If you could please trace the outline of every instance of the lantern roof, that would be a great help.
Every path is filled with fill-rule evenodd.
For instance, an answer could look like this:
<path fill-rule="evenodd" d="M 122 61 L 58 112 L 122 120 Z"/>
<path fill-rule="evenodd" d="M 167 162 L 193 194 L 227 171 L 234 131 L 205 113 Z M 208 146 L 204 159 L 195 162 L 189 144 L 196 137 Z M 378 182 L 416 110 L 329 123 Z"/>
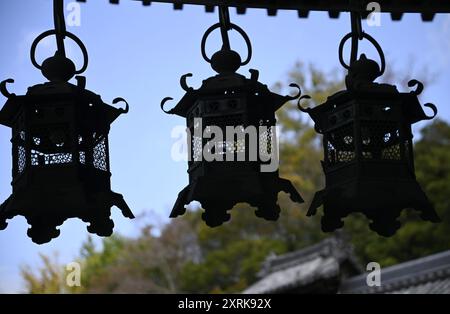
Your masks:
<path fill-rule="evenodd" d="M 369 35 L 357 29 L 355 33 L 359 31 L 361 36 L 369 40 L 375 47 L 380 55 L 381 63 L 381 67 L 373 60 L 367 58 L 365 54 L 362 54 L 357 61 L 355 55 L 350 65 L 344 63 L 342 54 L 345 41 L 353 37 L 353 33 L 347 34 L 341 41 L 339 49 L 339 53 L 340 61 L 344 68 L 348 69 L 348 73 L 345 79 L 346 90 L 338 92 L 328 97 L 325 103 L 313 108 L 303 108 L 299 105 L 300 110 L 309 114 L 316 124 L 316 130 L 321 133 L 321 129 L 327 120 L 326 113 L 339 111 L 341 107 L 348 105 L 350 103 L 359 103 L 364 106 L 369 106 L 375 104 L 383 105 L 387 108 L 394 107 L 400 107 L 403 121 L 410 124 L 413 124 L 419 121 L 432 119 L 437 113 L 437 108 L 432 104 L 428 103 L 423 106 L 431 108 L 433 112 L 433 116 L 427 116 L 424 111 L 418 99 L 418 95 L 423 91 L 423 84 L 416 80 L 411 80 L 407 83 L 409 87 L 416 87 L 416 89 L 407 93 L 399 92 L 396 86 L 384 83 L 376 83 L 375 80 L 383 74 L 385 70 L 385 60 L 383 51 L 377 42 Z M 356 45 L 351 49 L 357 52 L 357 46 L 358 38 L 356 38 Z M 357 18 L 352 15 L 352 25 L 356 22 Z"/>
<path fill-rule="evenodd" d="M 204 80 L 200 88 L 196 90 L 186 85 L 186 78 L 192 76 L 190 73 L 182 76 L 180 81 L 182 88 L 187 92 L 174 108 L 166 113 L 175 114 L 186 118 L 190 110 L 195 104 L 198 99 L 203 97 L 206 98 L 210 96 L 216 98 L 221 96 L 226 97 L 235 93 L 243 97 L 255 96 L 264 97 L 264 101 L 256 103 L 257 105 L 268 106 L 271 111 L 275 112 L 287 102 L 298 98 L 300 94 L 300 89 L 295 83 L 289 86 L 299 88 L 299 93 L 295 96 L 283 96 L 270 91 L 267 85 L 263 84 L 258 81 L 259 74 L 258 70 L 250 69 L 251 77 L 249 78 L 237 73 L 230 73 L 220 74 Z M 163 100 L 162 107 L 166 101 L 171 99 L 170 97 Z"/>
<path fill-rule="evenodd" d="M 393 107 L 397 106 L 401 107 L 402 117 L 406 123 L 413 124 L 420 121 L 432 119 L 437 113 L 437 108 L 432 104 L 428 103 L 423 106 L 432 108 L 433 115 L 429 116 L 425 113 L 419 101 L 418 96 L 423 91 L 423 84 L 415 79 L 408 82 L 409 87 L 417 86 L 416 90 L 408 92 L 399 92 L 396 86 L 388 84 L 371 82 L 354 82 L 350 83 L 347 76 L 347 89 L 336 93 L 328 97 L 326 101 L 322 104 L 312 108 L 308 108 L 304 109 L 300 107 L 301 110 L 308 113 L 314 121 L 320 132 L 320 126 L 326 117 L 326 113 L 330 112 L 337 111 L 344 106 L 350 103 L 360 103 L 364 106 L 365 105 L 379 104 L 388 107 Z"/>
<path fill-rule="evenodd" d="M 120 114 L 128 112 L 128 103 L 126 109 L 116 108 L 103 102 L 100 96 L 90 91 L 85 89 L 85 77 L 77 77 L 78 81 L 77 85 L 62 81 L 54 82 L 48 82 L 30 87 L 25 95 L 18 96 L 14 94 L 7 92 L 6 87 L 6 83 L 13 83 L 12 79 L 1 82 L 1 91 L 8 100 L 0 111 L 0 123 L 11 128 L 17 115 L 23 106 L 30 106 L 41 105 L 44 103 L 57 103 L 63 105 L 69 105 L 68 99 L 71 102 L 76 101 L 78 106 L 93 106 L 100 115 L 110 124 L 116 120 Z M 125 101 L 121 98 L 116 98 L 113 102 Z"/>
<path fill-rule="evenodd" d="M 229 99 L 231 94 L 237 97 L 246 98 L 247 104 L 251 106 L 256 103 L 248 98 L 257 98 L 257 105 L 265 107 L 263 111 L 270 112 L 275 112 L 288 101 L 296 99 L 302 94 L 299 86 L 295 84 L 289 85 L 298 89 L 297 96 L 284 96 L 271 92 L 267 86 L 258 81 L 259 73 L 256 69 L 250 69 L 251 76 L 248 78 L 236 72 L 241 66 L 249 64 L 252 54 L 252 46 L 249 37 L 242 28 L 235 24 L 231 23 L 229 14 L 228 7 L 224 6 L 219 6 L 219 22 L 208 28 L 203 36 L 201 43 L 201 50 L 203 59 L 211 65 L 212 69 L 218 73 L 217 75 L 204 80 L 201 87 L 196 90 L 186 84 L 186 78 L 193 75 L 190 73 L 183 75 L 180 80 L 181 86 L 186 92 L 184 96 L 175 107 L 168 111 L 164 110 L 165 103 L 173 98 L 168 97 L 164 98 L 161 103 L 161 107 L 164 112 L 181 116 L 186 117 L 199 99 L 211 97 L 211 99 L 220 100 L 220 98 Z M 247 47 L 247 57 L 243 61 L 238 52 L 231 49 L 228 33 L 232 29 L 236 31 L 241 35 L 245 42 Z M 206 49 L 206 43 L 209 36 L 215 29 L 220 29 L 222 40 L 222 48 L 210 57 L 207 56 Z"/>

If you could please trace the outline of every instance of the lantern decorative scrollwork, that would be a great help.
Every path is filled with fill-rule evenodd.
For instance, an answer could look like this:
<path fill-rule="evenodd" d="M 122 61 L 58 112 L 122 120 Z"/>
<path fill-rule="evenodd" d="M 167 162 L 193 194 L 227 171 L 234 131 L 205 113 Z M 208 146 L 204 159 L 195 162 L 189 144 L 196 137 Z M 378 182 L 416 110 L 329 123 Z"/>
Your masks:
<path fill-rule="evenodd" d="M 279 95 L 271 92 L 267 87 L 258 81 L 258 70 L 250 70 L 251 77 L 247 78 L 235 72 L 241 67 L 249 63 L 252 53 L 250 40 L 245 32 L 238 26 L 230 22 L 227 7 L 219 7 L 220 22 L 210 27 L 203 36 L 201 47 L 204 58 L 218 74 L 205 80 L 198 90 L 188 87 L 185 79 L 193 74 L 182 75 L 181 86 L 187 93 L 174 108 L 168 111 L 164 110 L 164 103 L 173 98 L 165 98 L 160 106 L 166 113 L 178 115 L 186 119 L 188 133 L 189 161 L 188 167 L 189 185 L 180 192 L 170 217 L 176 217 L 185 213 L 185 205 L 195 200 L 200 202 L 204 210 L 202 217 L 208 226 L 218 226 L 231 218 L 228 212 L 236 203 L 245 202 L 257 208 L 256 216 L 275 221 L 279 217 L 280 209 L 277 203 L 278 193 L 282 191 L 288 193 L 294 202 L 303 203 L 302 199 L 289 180 L 279 178 L 275 128 L 275 112 L 287 102 L 300 97 L 300 88 L 294 84 L 290 85 L 299 89 L 298 95 L 292 97 Z M 230 48 L 228 33 L 232 28 L 243 36 L 248 48 L 248 57 L 242 62 L 240 55 Z M 208 35 L 216 29 L 220 29 L 223 43 L 223 47 L 210 58 L 206 55 L 205 46 Z M 234 133 L 228 137 L 230 128 Z M 227 134 L 226 138 L 217 134 Z M 271 167 L 275 162 L 277 167 Z"/>
<path fill-rule="evenodd" d="M 31 61 L 50 82 L 30 87 L 25 95 L 19 96 L 8 92 L 6 84 L 14 82 L 11 78 L 0 83 L 0 92 L 9 99 L 0 111 L 0 123 L 12 129 L 13 175 L 13 193 L 0 207 L 0 230 L 7 227 L 6 220 L 18 215 L 23 215 L 31 226 L 27 234 L 38 244 L 47 242 L 59 235 L 58 227 L 68 218 L 77 217 L 89 223 L 88 231 L 103 236 L 111 235 L 114 225 L 110 217 L 111 206 L 118 206 L 127 218 L 135 218 L 121 195 L 111 191 L 108 137 L 111 123 L 122 114 L 128 112 L 128 105 L 124 99 L 116 98 L 112 103 L 125 102 L 127 109 L 118 109 L 103 102 L 99 95 L 85 89 L 85 77 L 76 76 L 77 86 L 67 82 L 76 74 L 80 74 L 87 68 L 88 60 L 87 51 L 81 40 L 65 30 L 62 0 L 54 0 L 55 29 L 44 32 L 36 38 L 31 47 Z M 35 59 L 35 52 L 38 42 L 51 35 L 56 35 L 57 49 L 55 55 L 47 59 L 40 66 Z M 76 70 L 74 63 L 65 56 L 64 37 L 72 38 L 81 49 L 84 57 L 84 64 L 80 70 Z"/>
<path fill-rule="evenodd" d="M 342 218 L 353 212 L 361 212 L 372 221 L 369 228 L 384 236 L 392 236 L 400 226 L 398 218 L 403 209 L 410 208 L 420 210 L 422 219 L 435 222 L 439 219 L 432 205 L 415 178 L 413 148 L 411 125 L 419 121 L 432 119 L 438 111 L 433 104 L 424 104 L 433 110 L 433 116 L 426 116 L 417 97 L 423 89 L 423 85 L 414 79 L 409 82 L 410 87 L 417 86 L 416 90 L 408 93 L 399 92 L 395 86 L 387 84 L 380 84 L 373 82 L 384 73 L 385 59 L 381 47 L 371 36 L 361 31 L 361 16 L 352 12 L 352 32 L 343 37 L 339 49 L 339 58 L 341 63 L 348 71 L 345 82 L 347 88 L 329 97 L 326 102 L 316 107 L 304 109 L 299 103 L 300 110 L 309 114 L 315 123 L 315 128 L 323 137 L 324 160 L 322 164 L 326 179 L 325 189 L 316 193 L 308 212 L 308 216 L 316 214 L 317 208 L 323 205 L 322 229 L 327 233 L 343 226 Z M 374 61 L 362 54 L 357 61 L 358 47 L 358 40 L 366 39 L 374 45 L 381 57 L 381 67 Z M 344 44 L 348 39 L 352 39 L 351 63 L 347 66 L 343 59 Z"/>

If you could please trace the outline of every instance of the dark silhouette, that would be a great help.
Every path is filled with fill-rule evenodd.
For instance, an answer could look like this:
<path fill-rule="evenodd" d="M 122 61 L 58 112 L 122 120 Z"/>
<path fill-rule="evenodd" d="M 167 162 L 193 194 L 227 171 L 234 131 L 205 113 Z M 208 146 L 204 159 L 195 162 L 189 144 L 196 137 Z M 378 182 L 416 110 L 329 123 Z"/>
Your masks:
<path fill-rule="evenodd" d="M 374 8 L 373 4 L 369 5 L 372 1 L 362 0 L 323 0 L 319 1 L 303 0 L 279 0 L 275 1 L 271 0 L 131 0 L 141 2 L 143 6 L 150 6 L 152 2 L 172 3 L 174 10 L 182 10 L 185 3 L 188 4 L 204 5 L 206 12 L 214 12 L 215 6 L 221 5 L 231 7 L 235 7 L 237 14 L 245 14 L 248 8 L 255 8 L 266 9 L 269 16 L 276 16 L 279 11 L 284 10 L 297 10 L 299 18 L 308 18 L 310 11 L 323 11 L 328 12 L 329 17 L 334 19 L 339 18 L 341 12 L 348 12 L 354 10 L 360 10 L 365 18 Z M 440 0 L 417 0 L 413 1 L 381 1 L 380 12 L 390 13 L 392 20 L 397 21 L 401 20 L 404 13 L 408 13 L 412 12 L 421 13 L 421 17 L 423 21 L 432 21 L 436 13 L 450 13 L 450 3 Z M 119 0 L 108 0 L 112 4 L 119 4 Z M 76 0 L 79 2 L 86 2 L 86 0 Z"/>
<path fill-rule="evenodd" d="M 272 150 L 276 149 L 275 135 L 273 131 L 275 124 L 275 111 L 288 101 L 300 97 L 300 92 L 294 97 L 278 95 L 269 91 L 267 87 L 258 81 L 258 71 L 252 69 L 250 79 L 236 73 L 239 67 L 248 63 L 251 58 L 251 42 L 243 30 L 229 21 L 228 8 L 220 7 L 219 14 L 220 22 L 210 27 L 202 38 L 202 54 L 204 58 L 219 75 L 204 80 L 200 89 L 196 90 L 187 86 L 185 79 L 193 74 L 187 74 L 181 77 L 181 86 L 187 93 L 173 109 L 165 112 L 186 118 L 187 127 L 193 136 L 190 140 L 189 157 L 189 185 L 180 192 L 170 217 L 176 217 L 185 213 L 185 205 L 195 200 L 199 201 L 205 210 L 202 217 L 208 226 L 215 227 L 230 219 L 228 212 L 236 203 L 245 202 L 258 208 L 254 214 L 268 220 L 278 220 L 280 209 L 277 203 L 278 192 L 283 191 L 290 194 L 292 200 L 299 203 L 304 202 L 289 180 L 279 178 L 278 170 L 269 172 L 261 172 L 260 166 L 271 162 L 263 159 L 251 160 L 251 150 L 264 151 L 273 159 Z M 215 137 L 209 142 L 203 135 L 212 126 L 220 128 L 225 135 L 227 126 L 246 128 L 252 126 L 257 128 L 258 147 L 250 147 L 249 140 L 244 136 L 244 144 L 237 139 L 224 141 Z M 230 29 L 235 29 L 244 37 L 249 51 L 247 59 L 243 63 L 239 54 L 230 48 L 228 33 Z M 214 30 L 220 28 L 223 42 L 222 49 L 214 54 L 211 59 L 206 56 L 205 45 L 208 35 Z M 209 149 L 214 153 L 232 156 L 233 161 L 220 160 L 207 161 L 203 158 L 203 152 Z M 161 105 L 162 109 L 167 100 L 172 98 L 165 98 Z M 201 118 L 202 124 L 197 124 L 195 120 Z M 239 155 L 246 161 L 239 161 Z M 263 132 L 260 127 L 266 127 Z"/>
<path fill-rule="evenodd" d="M 45 243 L 58 236 L 60 232 L 56 227 L 62 224 L 68 218 L 77 217 L 89 223 L 88 231 L 103 236 L 111 236 L 114 224 L 110 217 L 110 208 L 115 205 L 120 208 L 125 217 L 135 218 L 121 195 L 111 191 L 108 143 L 108 135 L 111 123 L 120 115 L 128 112 L 128 103 L 125 110 L 115 108 L 104 103 L 99 96 L 85 89 L 85 77 L 77 76 L 77 86 L 67 82 L 76 74 L 82 73 L 87 68 L 88 58 L 86 49 L 81 41 L 74 35 L 66 31 L 63 12 L 63 0 L 54 0 L 55 29 L 44 32 L 33 42 L 31 50 L 32 62 L 50 82 L 29 87 L 27 95 L 17 96 L 6 91 L 6 83 L 14 82 L 11 78 L 0 83 L 0 91 L 8 100 L 0 112 L 0 123 L 12 129 L 13 159 L 13 193 L 0 207 L 0 230 L 6 229 L 6 220 L 22 214 L 31 226 L 27 234 L 35 242 L 39 244 Z M 45 60 L 41 66 L 37 64 L 34 55 L 37 44 L 44 38 L 55 34 L 58 48 L 55 55 Z M 81 48 L 84 58 L 84 66 L 76 71 L 74 63 L 65 56 L 64 37 L 72 38 Z M 117 98 L 112 103 L 127 102 L 121 98 Z"/>
<path fill-rule="evenodd" d="M 322 219 L 322 230 L 327 233 L 343 226 L 342 218 L 353 212 L 363 212 L 372 222 L 369 228 L 384 236 L 392 236 L 401 225 L 397 219 L 404 208 L 412 208 L 421 211 L 421 217 L 425 220 L 436 222 L 440 221 L 432 205 L 416 180 L 414 170 L 414 161 L 411 125 L 419 121 L 433 119 L 437 112 L 436 106 L 429 104 L 424 104 L 433 110 L 433 116 L 426 116 L 417 98 L 423 89 L 423 84 L 415 80 L 409 82 L 410 87 L 418 86 L 416 90 L 409 93 L 400 93 L 395 86 L 372 82 L 384 73 L 385 61 L 383 52 L 378 43 L 361 29 L 361 16 L 352 12 L 352 31 L 342 39 L 339 49 L 340 62 L 348 71 L 346 78 L 347 90 L 341 91 L 329 97 L 325 103 L 314 108 L 303 109 L 299 104 L 300 110 L 309 113 L 315 124 L 315 129 L 323 135 L 324 159 L 322 163 L 326 178 L 326 188 L 316 193 L 308 212 L 308 216 L 314 215 L 320 206 L 324 205 L 324 215 Z M 378 49 L 381 60 L 381 69 L 375 61 L 367 59 L 363 53 L 357 61 L 358 41 L 364 38 L 368 40 Z M 349 67 L 343 60 L 342 54 L 344 44 L 348 39 L 352 39 L 351 63 Z"/>
<path fill-rule="evenodd" d="M 0 207 L 0 229 L 6 229 L 6 220 L 23 214 L 31 226 L 27 234 L 37 243 L 44 243 L 59 235 L 58 227 L 69 217 L 78 217 L 90 223 L 87 230 L 105 237 L 112 234 L 114 224 L 110 218 L 111 207 L 115 205 L 129 218 L 134 217 L 121 195 L 111 191 L 108 140 L 110 126 L 120 114 L 128 112 L 129 107 L 124 99 L 116 98 L 112 103 L 125 102 L 127 109 L 117 109 L 103 102 L 99 96 L 85 89 L 85 77 L 76 76 L 77 86 L 67 81 L 86 70 L 88 63 L 88 52 L 80 39 L 65 29 L 62 0 L 54 0 L 54 29 L 37 36 L 31 47 L 31 61 L 49 81 L 29 88 L 26 95 L 17 96 L 8 92 L 5 84 L 14 82 L 11 78 L 0 83 L 0 91 L 8 100 L 0 112 L 0 123 L 12 129 L 13 159 L 13 193 Z M 332 231 L 343 226 L 342 218 L 353 212 L 362 212 L 372 220 L 371 228 L 383 236 L 391 236 L 401 226 L 397 219 L 404 208 L 421 210 L 423 219 L 435 222 L 440 220 L 415 178 L 411 125 L 419 121 L 434 118 L 437 112 L 435 105 L 424 104 L 435 112 L 430 117 L 425 114 L 417 98 L 424 86 L 414 79 L 408 85 L 417 89 L 409 93 L 400 93 L 394 85 L 373 83 L 385 70 L 384 54 L 378 43 L 361 29 L 362 13 L 352 13 L 352 31 L 342 39 L 339 49 L 340 62 L 348 71 L 345 90 L 330 96 L 324 104 L 312 109 L 299 109 L 310 114 L 319 133 L 323 134 L 325 155 L 323 166 L 326 178 L 326 188 L 316 193 L 307 215 L 314 215 L 318 207 L 324 204 L 323 231 Z M 236 203 L 245 202 L 257 207 L 256 216 L 277 221 L 280 211 L 277 201 L 278 191 L 289 193 L 294 202 L 302 203 L 303 199 L 288 180 L 280 178 L 277 168 L 278 159 L 275 129 L 275 112 L 289 100 L 302 99 L 299 85 L 290 84 L 300 90 L 296 96 L 283 96 L 273 93 L 258 80 L 259 72 L 252 69 L 250 79 L 235 72 L 251 61 L 252 49 L 248 36 L 240 27 L 230 22 L 227 5 L 219 8 L 220 22 L 210 27 L 204 34 L 201 45 L 203 57 L 219 75 L 203 80 L 202 88 L 195 90 L 186 84 L 187 74 L 181 77 L 181 86 L 187 93 L 173 109 L 165 111 L 163 107 L 168 98 L 163 99 L 161 108 L 167 113 L 185 117 L 191 137 L 189 141 L 189 185 L 181 191 L 170 216 L 175 217 L 185 213 L 185 205 L 194 200 L 200 201 L 205 211 L 202 216 L 208 226 L 218 226 L 231 218 L 228 212 Z M 35 49 L 41 40 L 52 35 L 56 36 L 57 52 L 40 65 L 35 61 Z M 73 39 L 83 52 L 84 64 L 80 70 L 65 56 L 64 37 Z M 365 38 L 370 41 L 380 53 L 381 66 L 362 55 L 357 61 L 358 41 Z M 238 53 L 231 49 L 228 34 L 233 28 L 243 36 L 248 48 L 248 57 L 244 62 Z M 222 49 L 209 58 L 204 50 L 207 38 L 215 29 L 220 29 L 223 42 Z M 342 55 L 344 43 L 352 39 L 350 65 L 345 64 Z M 252 145 L 250 128 L 255 129 L 256 145 Z M 216 126 L 226 138 L 214 136 Z M 228 138 L 229 126 L 233 128 L 233 138 Z M 215 156 L 210 160 L 204 157 L 205 152 Z"/>

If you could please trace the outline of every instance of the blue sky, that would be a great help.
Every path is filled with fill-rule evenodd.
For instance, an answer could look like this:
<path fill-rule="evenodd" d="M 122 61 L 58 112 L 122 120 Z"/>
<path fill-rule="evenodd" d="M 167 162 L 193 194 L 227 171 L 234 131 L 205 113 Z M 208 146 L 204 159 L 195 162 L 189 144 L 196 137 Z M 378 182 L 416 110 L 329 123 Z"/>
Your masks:
<path fill-rule="evenodd" d="M 146 215 L 148 219 L 164 223 L 179 192 L 188 182 L 185 163 L 172 161 L 171 146 L 176 140 L 171 137 L 171 129 L 184 123 L 180 117 L 164 115 L 158 107 L 162 98 L 169 96 L 178 99 L 184 94 L 178 83 L 180 75 L 191 72 L 195 75 L 188 82 L 198 88 L 202 80 L 214 74 L 200 56 L 200 40 L 205 30 L 218 20 L 216 14 L 205 13 L 203 7 L 187 6 L 181 11 L 174 11 L 171 5 L 153 3 L 149 8 L 132 1 L 121 1 L 121 5 L 110 5 L 107 1 L 91 0 L 81 6 L 81 26 L 67 28 L 82 39 L 89 51 L 90 65 L 84 74 L 87 78 L 87 88 L 101 95 L 104 101 L 110 103 L 116 96 L 124 97 L 130 104 L 131 109 L 128 115 L 122 116 L 113 124 L 110 135 L 110 146 L 113 190 L 122 193 L 136 215 Z M 251 68 L 260 69 L 260 81 L 271 85 L 278 81 L 285 81 L 287 73 L 296 61 L 309 62 L 326 71 L 338 68 L 337 49 L 340 40 L 349 30 L 349 19 L 346 13 L 336 20 L 329 19 L 325 12 L 311 13 L 309 19 L 298 19 L 296 12 L 282 11 L 275 17 L 267 17 L 265 10 L 248 10 L 246 15 L 235 15 L 232 8 L 231 20 L 245 29 L 252 41 L 254 53 L 251 63 L 239 71 L 244 74 Z M 396 68 L 407 69 L 420 79 L 424 67 L 436 75 L 433 85 L 425 88 L 421 100 L 437 104 L 440 118 L 450 120 L 449 92 L 450 82 L 450 15 L 438 15 L 432 23 L 424 23 L 417 14 L 405 15 L 401 22 L 392 22 L 387 14 L 382 16 L 381 27 L 369 27 L 364 23 L 363 28 L 380 42 L 387 56 L 387 66 L 394 63 Z M 29 60 L 29 49 L 34 38 L 40 33 L 52 27 L 52 0 L 10 0 L 0 2 L 0 79 L 15 78 L 15 83 L 8 88 L 17 95 L 25 93 L 27 87 L 45 81 L 39 71 L 32 66 Z M 26 264 L 36 268 L 39 264 L 38 254 L 58 252 L 60 262 L 70 262 L 77 256 L 81 244 L 87 237 L 86 225 L 77 219 L 68 220 L 61 228 L 60 237 L 45 245 L 37 246 L 26 236 L 27 224 L 23 217 L 17 217 L 10 221 L 7 229 L 0 232 L 0 292 L 15 292 L 24 290 L 18 269 Z M 0 203 L 11 194 L 11 179 L 10 130 L 0 125 Z M 122 217 L 115 208 L 113 214 L 117 232 L 130 236 L 137 235 L 143 220 L 132 221 Z M 51 38 L 38 48 L 38 60 L 42 60 L 54 53 L 54 42 Z M 212 52 L 219 48 L 219 36 L 215 33 L 208 44 L 208 51 Z M 79 65 L 80 53 L 76 47 L 68 43 L 68 53 Z M 244 47 L 240 38 L 232 35 L 232 45 L 238 50 Z M 2 103 L 7 99 L 0 95 Z M 369 48 L 368 55 L 375 53 Z"/>

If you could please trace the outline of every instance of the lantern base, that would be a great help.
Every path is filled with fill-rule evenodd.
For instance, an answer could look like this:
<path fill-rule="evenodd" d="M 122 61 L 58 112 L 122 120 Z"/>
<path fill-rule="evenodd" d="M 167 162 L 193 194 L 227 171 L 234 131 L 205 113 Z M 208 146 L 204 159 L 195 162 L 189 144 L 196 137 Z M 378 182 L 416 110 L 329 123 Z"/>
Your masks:
<path fill-rule="evenodd" d="M 112 219 L 110 219 L 110 212 L 107 211 L 102 214 L 93 216 L 87 221 L 90 224 L 87 227 L 88 232 L 104 237 L 108 237 L 112 235 L 114 226 L 114 223 Z"/>
<path fill-rule="evenodd" d="M 53 239 L 58 237 L 60 234 L 60 230 L 56 228 L 63 224 L 65 219 L 49 217 L 39 216 L 32 217 L 26 217 L 27 221 L 31 226 L 28 230 L 27 234 L 32 240 L 34 242 L 38 244 L 43 244 L 49 242 Z"/>
<path fill-rule="evenodd" d="M 57 228 L 63 224 L 66 219 L 73 218 L 79 218 L 90 224 L 86 229 L 91 233 L 106 237 L 112 235 L 114 224 L 110 218 L 112 205 L 118 207 L 122 212 L 125 217 L 132 219 L 134 216 L 124 199 L 122 195 L 109 191 L 102 192 L 91 195 L 80 194 L 75 197 L 72 193 L 69 198 L 63 198 L 64 194 L 56 195 L 52 198 L 47 196 L 44 190 L 27 190 L 26 192 L 20 191 L 13 193 L 0 207 L 0 230 L 6 229 L 7 225 L 6 219 L 11 219 L 18 215 L 24 216 L 31 227 L 28 229 L 27 234 L 35 243 L 40 244 L 46 243 L 59 236 L 60 232 Z"/>
<path fill-rule="evenodd" d="M 344 184 L 330 187 L 316 193 L 308 211 L 307 216 L 311 216 L 316 214 L 317 208 L 323 205 L 323 216 L 321 220 L 322 230 L 325 232 L 331 232 L 343 227 L 344 223 L 342 219 L 355 212 L 361 212 L 372 221 L 369 228 L 382 236 L 389 237 L 395 234 L 402 224 L 398 220 L 403 209 L 411 208 L 420 211 L 422 220 L 433 222 L 441 222 L 432 205 L 416 180 L 398 181 L 354 180 Z"/>
<path fill-rule="evenodd" d="M 12 197 L 12 195 L 7 199 L 5 200 L 3 204 L 0 205 L 0 230 L 2 230 L 6 229 L 8 225 L 7 220 L 12 218 L 16 215 L 10 213 L 10 214 L 7 213 L 6 209 L 9 205 L 11 201 Z"/>
<path fill-rule="evenodd" d="M 210 227 L 216 227 L 221 225 L 231 219 L 231 215 L 227 211 L 235 205 L 230 203 L 225 205 L 224 203 L 211 201 L 207 201 L 202 203 L 202 207 L 212 209 L 214 210 L 205 210 L 202 214 L 202 220 Z"/>
<path fill-rule="evenodd" d="M 212 179 L 203 177 L 198 178 L 180 192 L 170 215 L 170 219 L 184 214 L 186 210 L 185 206 L 194 201 L 199 201 L 202 205 L 204 212 L 201 217 L 209 227 L 217 227 L 230 220 L 231 216 L 226 212 L 230 210 L 238 203 L 246 203 L 258 208 L 255 212 L 255 216 L 271 221 L 275 221 L 279 218 L 280 208 L 277 203 L 278 193 L 283 191 L 289 194 L 292 201 L 299 203 L 305 202 L 289 180 L 279 178 L 277 174 L 256 174 L 238 178 L 232 177 L 219 179 L 215 178 Z"/>

